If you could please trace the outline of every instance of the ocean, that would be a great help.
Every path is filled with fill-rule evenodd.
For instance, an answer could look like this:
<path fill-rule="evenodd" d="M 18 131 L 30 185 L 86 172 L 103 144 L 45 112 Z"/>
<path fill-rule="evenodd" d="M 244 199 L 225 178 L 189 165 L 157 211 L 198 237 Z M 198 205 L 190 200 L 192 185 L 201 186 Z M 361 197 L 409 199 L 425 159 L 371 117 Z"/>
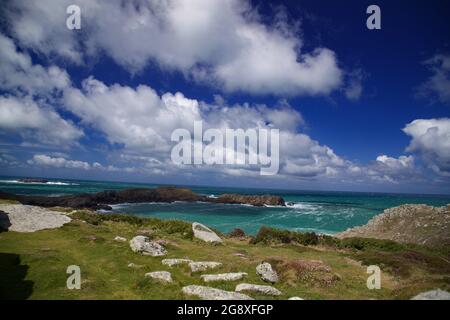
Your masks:
<path fill-rule="evenodd" d="M 124 204 L 113 205 L 113 211 L 145 217 L 155 217 L 163 219 L 174 219 L 192 222 L 196 221 L 215 228 L 223 232 L 228 232 L 235 228 L 240 228 L 249 234 L 255 234 L 261 226 L 267 226 L 298 231 L 312 231 L 320 233 L 331 234 L 342 231 L 348 228 L 365 224 L 371 218 L 387 208 L 409 203 L 414 204 L 426 204 L 436 206 L 442 206 L 450 203 L 450 195 L 385 194 L 381 193 L 307 191 L 255 189 L 185 186 L 200 194 L 214 197 L 224 193 L 251 194 L 273 194 L 282 196 L 289 203 L 287 207 L 256 207 L 245 205 L 177 202 L 173 203 L 158 203 Z M 47 179 L 48 183 L 25 183 L 19 182 L 19 178 L 5 177 L 0 177 L 0 191 L 19 194 L 55 196 L 67 194 L 148 187 L 152 188 L 158 186 L 151 184 L 55 179 Z"/>

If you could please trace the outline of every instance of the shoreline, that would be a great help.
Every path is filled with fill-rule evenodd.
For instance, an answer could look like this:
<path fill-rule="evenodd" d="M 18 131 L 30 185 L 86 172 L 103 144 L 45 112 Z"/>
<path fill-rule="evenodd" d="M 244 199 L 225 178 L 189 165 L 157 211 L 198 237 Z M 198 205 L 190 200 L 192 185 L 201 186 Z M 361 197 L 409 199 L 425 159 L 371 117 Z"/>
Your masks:
<path fill-rule="evenodd" d="M 264 227 L 254 236 L 250 236 L 237 229 L 230 233 L 225 234 L 201 225 L 200 230 L 214 233 L 218 243 L 208 243 L 209 236 L 202 240 L 195 235 L 194 223 L 153 218 L 145 218 L 115 213 L 101 214 L 85 209 L 57 208 L 40 208 L 53 214 L 67 216 L 71 221 L 59 226 L 26 232 L 8 231 L 0 233 L 0 255 L 5 256 L 0 267 L 4 270 L 14 269 L 14 265 L 9 266 L 10 257 L 20 257 L 21 264 L 33 271 L 26 277 L 38 286 L 25 295 L 20 284 L 8 288 L 8 271 L 0 273 L 0 287 L 6 283 L 8 297 L 40 299 L 192 299 L 185 289 L 200 286 L 208 291 L 233 293 L 235 288 L 248 287 L 239 284 L 243 282 L 253 285 L 270 285 L 278 296 L 268 296 L 263 293 L 253 292 L 246 293 L 253 299 L 288 299 L 295 296 L 304 299 L 410 299 L 423 292 L 436 289 L 450 290 L 443 279 L 450 273 L 448 251 L 428 247 L 385 240 L 354 238 L 339 239 L 331 236 L 303 233 Z M 67 264 L 78 264 L 85 278 L 80 290 L 64 290 L 65 281 L 59 282 L 51 279 L 66 274 Z M 366 266 L 376 263 L 383 267 L 383 290 L 366 290 Z M 279 276 L 278 282 L 269 284 L 260 278 L 254 268 L 264 261 L 270 263 Z M 164 266 L 164 259 L 171 261 L 198 261 L 197 264 L 214 263 L 214 270 L 192 272 L 188 266 Z M 151 241 L 157 250 L 156 256 L 146 256 L 134 251 L 131 239 Z M 38 213 L 35 206 L 30 212 L 30 205 L 0 205 L 0 209 L 10 206 L 18 206 L 22 212 L 20 218 L 24 219 Z M 175 280 L 172 284 L 162 284 L 160 280 L 147 279 L 147 274 L 169 276 Z M 207 283 L 203 279 L 230 276 L 229 281 Z M 100 263 L 103 267 L 100 273 L 97 267 Z M 52 282 L 51 288 L 42 284 Z"/>

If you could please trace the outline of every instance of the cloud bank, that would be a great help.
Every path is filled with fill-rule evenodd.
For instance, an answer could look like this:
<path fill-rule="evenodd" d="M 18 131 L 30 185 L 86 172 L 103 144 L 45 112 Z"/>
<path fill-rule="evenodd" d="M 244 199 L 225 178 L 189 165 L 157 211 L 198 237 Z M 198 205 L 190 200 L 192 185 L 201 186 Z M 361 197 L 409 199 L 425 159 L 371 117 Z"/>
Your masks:
<path fill-rule="evenodd" d="M 272 25 L 263 24 L 261 15 L 247 1 L 229 0 L 221 1 L 199 0 L 125 1 L 113 0 L 90 1 L 86 0 L 42 0 L 30 5 L 28 0 L 8 1 L 5 11 L 9 12 L 6 16 L 11 32 L 21 45 L 50 57 L 56 56 L 77 64 L 83 64 L 86 59 L 101 54 L 109 55 L 116 63 L 133 73 L 140 71 L 153 62 L 163 69 L 175 70 L 196 81 L 215 85 L 226 91 L 241 91 L 254 94 L 325 95 L 339 88 L 342 83 L 343 72 L 339 65 L 335 52 L 327 48 L 319 47 L 309 51 L 303 50 L 303 42 L 285 15 L 275 15 Z M 66 18 L 65 10 L 71 3 L 81 7 L 82 30 L 75 32 L 64 27 Z"/>

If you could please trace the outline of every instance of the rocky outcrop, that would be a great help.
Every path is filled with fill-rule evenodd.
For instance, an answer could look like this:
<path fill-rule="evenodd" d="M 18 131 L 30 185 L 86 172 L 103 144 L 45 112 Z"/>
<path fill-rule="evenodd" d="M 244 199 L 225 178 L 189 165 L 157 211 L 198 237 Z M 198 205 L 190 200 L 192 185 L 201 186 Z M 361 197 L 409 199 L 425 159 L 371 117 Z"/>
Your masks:
<path fill-rule="evenodd" d="M 421 293 L 412 298 L 411 300 L 450 300 L 450 294 L 449 292 L 438 289 L 437 290 L 433 290 Z"/>
<path fill-rule="evenodd" d="M 162 264 L 171 267 L 176 265 L 185 264 L 185 263 L 188 264 L 194 261 L 191 261 L 193 260 L 182 258 L 173 258 L 171 259 L 164 259 L 162 260 Z"/>
<path fill-rule="evenodd" d="M 255 206 L 262 206 L 266 205 L 277 206 L 285 206 L 285 202 L 283 198 L 278 196 L 268 195 L 249 195 L 227 194 L 222 194 L 218 198 L 214 199 L 213 198 L 214 202 L 230 204 L 247 204 Z"/>
<path fill-rule="evenodd" d="M 250 291 L 255 292 L 260 294 L 277 296 L 283 294 L 279 290 L 271 286 L 263 285 L 259 285 L 244 283 L 240 283 L 242 284 L 237 285 L 235 290 L 236 292 L 245 291 Z"/>
<path fill-rule="evenodd" d="M 402 205 L 397 207 L 386 209 L 383 213 L 372 218 L 366 225 L 349 229 L 336 235 L 338 238 L 359 237 L 385 239 L 396 241 L 402 243 L 412 243 L 430 246 L 439 246 L 450 245 L 450 205 L 442 207 L 434 207 L 426 205 Z"/>
<path fill-rule="evenodd" d="M 249 274 L 242 272 L 236 272 L 238 273 L 233 273 L 213 274 L 201 275 L 200 278 L 204 280 L 203 281 L 207 282 L 222 281 L 235 281 L 240 280 Z"/>
<path fill-rule="evenodd" d="M 182 293 L 189 295 L 193 295 L 198 297 L 204 300 L 253 300 L 252 298 L 244 294 L 236 292 L 232 292 L 218 289 L 204 286 L 193 285 L 189 285 L 182 288 Z"/>
<path fill-rule="evenodd" d="M 216 268 L 222 265 L 223 264 L 219 262 L 209 261 L 200 261 L 196 262 L 191 262 L 190 261 L 189 266 L 192 272 L 197 272 L 206 271 L 207 269 L 211 269 Z"/>
<path fill-rule="evenodd" d="M 192 228 L 194 236 L 194 237 L 203 241 L 211 243 L 222 243 L 223 241 L 216 233 L 209 228 L 202 224 L 195 222 L 192 224 Z"/>
<path fill-rule="evenodd" d="M 150 241 L 149 237 L 141 236 L 137 236 L 130 240 L 130 246 L 133 252 L 135 252 L 140 253 L 144 255 L 157 256 L 162 256 L 166 254 L 167 252 L 165 248 L 159 244 L 153 241 Z"/>
<path fill-rule="evenodd" d="M 279 278 L 277 273 L 276 272 L 269 263 L 265 262 L 263 262 L 256 267 L 256 273 L 260 276 L 262 280 L 267 282 L 274 283 L 278 282 Z"/>
<path fill-rule="evenodd" d="M 247 204 L 258 206 L 269 205 L 284 205 L 284 201 L 281 197 L 268 195 L 260 195 L 246 196 L 230 194 L 223 195 L 217 198 L 212 198 L 197 194 L 186 188 L 165 187 L 153 188 L 155 189 L 146 188 L 142 188 L 118 190 L 109 190 L 97 193 L 87 193 L 52 197 L 16 195 L 3 192 L 0 192 L 0 198 L 18 201 L 23 204 L 33 205 L 45 207 L 56 207 L 87 208 L 97 210 L 102 209 L 107 210 L 111 210 L 109 204 L 130 203 L 155 202 L 163 202 L 168 203 L 178 201 L 196 202 L 197 201 L 219 203 L 224 203 Z"/>
<path fill-rule="evenodd" d="M 52 211 L 41 207 L 18 204 L 4 204 L 0 206 L 0 229 L 19 232 L 33 232 L 41 230 L 58 228 L 71 221 L 71 218 L 60 212 Z"/>
<path fill-rule="evenodd" d="M 145 276 L 153 279 L 158 280 L 162 282 L 169 283 L 173 282 L 172 277 L 170 272 L 164 271 L 156 271 L 154 272 L 146 273 Z"/>

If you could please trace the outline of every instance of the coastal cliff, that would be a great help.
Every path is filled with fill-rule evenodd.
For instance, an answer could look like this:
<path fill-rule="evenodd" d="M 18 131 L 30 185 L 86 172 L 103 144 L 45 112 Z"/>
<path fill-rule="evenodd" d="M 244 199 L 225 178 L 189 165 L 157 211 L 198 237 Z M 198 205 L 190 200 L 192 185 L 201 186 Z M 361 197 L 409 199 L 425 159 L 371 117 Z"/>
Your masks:
<path fill-rule="evenodd" d="M 450 204 L 442 207 L 434 207 L 426 205 L 407 204 L 396 207 L 387 209 L 381 214 L 374 217 L 365 225 L 349 229 L 336 235 L 337 237 L 342 238 L 359 237 L 391 240 L 402 243 L 412 243 L 429 246 L 443 246 L 450 245 Z"/>

